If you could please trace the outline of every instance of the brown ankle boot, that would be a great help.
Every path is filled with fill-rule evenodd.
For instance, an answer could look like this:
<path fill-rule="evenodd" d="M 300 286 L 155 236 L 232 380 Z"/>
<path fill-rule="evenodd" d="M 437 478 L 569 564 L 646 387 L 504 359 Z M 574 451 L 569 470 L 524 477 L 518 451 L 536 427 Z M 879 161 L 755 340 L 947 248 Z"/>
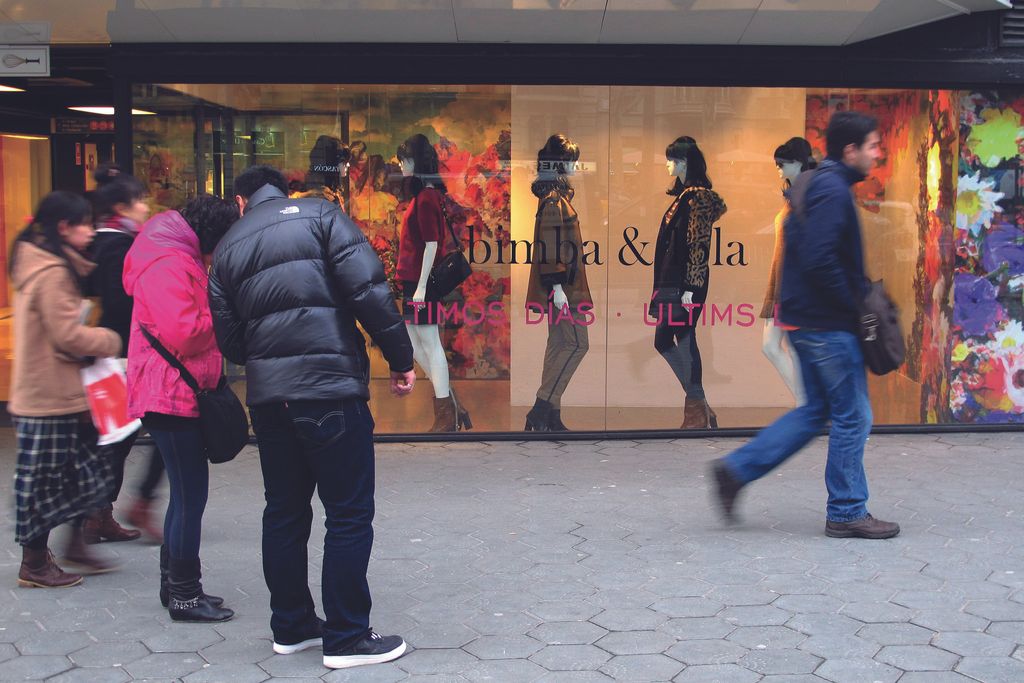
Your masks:
<path fill-rule="evenodd" d="M 73 526 L 64 557 L 65 561 L 73 564 L 85 574 L 95 574 L 109 572 L 118 568 L 114 563 L 97 555 L 91 551 L 86 543 L 84 526 Z"/>
<path fill-rule="evenodd" d="M 686 398 L 684 408 L 684 419 L 680 429 L 704 429 L 717 427 L 717 418 L 708 405 L 705 399 L 696 399 Z"/>
<path fill-rule="evenodd" d="M 104 541 L 113 542 L 131 541 L 140 538 L 141 532 L 137 530 L 123 528 L 113 517 L 113 510 L 112 505 L 108 505 L 99 510 L 86 521 L 84 531 L 86 543 L 93 544 Z"/>
<path fill-rule="evenodd" d="M 59 588 L 74 586 L 82 582 L 82 576 L 76 574 L 64 572 L 56 563 L 48 548 L 38 549 L 31 549 L 23 546 L 23 557 L 19 572 L 18 585 L 24 587 Z"/>
<path fill-rule="evenodd" d="M 134 501 L 128 513 L 127 518 L 128 523 L 140 530 L 154 543 L 163 543 L 163 530 L 156 522 L 152 507 L 152 501 L 143 498 L 139 498 Z"/>
<path fill-rule="evenodd" d="M 434 408 L 435 420 L 429 432 L 433 433 L 446 432 L 453 432 L 457 430 L 455 404 L 451 396 L 441 398 L 434 398 Z"/>

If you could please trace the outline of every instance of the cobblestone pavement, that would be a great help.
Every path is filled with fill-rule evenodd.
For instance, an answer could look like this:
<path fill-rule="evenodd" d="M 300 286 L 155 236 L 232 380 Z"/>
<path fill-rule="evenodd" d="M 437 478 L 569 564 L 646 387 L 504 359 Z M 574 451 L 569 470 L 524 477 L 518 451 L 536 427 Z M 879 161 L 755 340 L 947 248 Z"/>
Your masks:
<path fill-rule="evenodd" d="M 203 542 L 206 587 L 238 612 L 234 621 L 212 626 L 172 624 L 157 602 L 157 547 L 133 543 L 103 547 L 124 562 L 120 572 L 87 578 L 83 586 L 59 591 L 15 588 L 18 558 L 9 516 L 0 563 L 0 680 L 105 681 L 148 680 L 220 681 L 307 680 L 384 682 L 407 681 L 587 682 L 591 681 L 936 683 L 1024 681 L 1024 447 L 1024 434 L 872 436 L 867 455 L 874 515 L 901 522 L 904 534 L 890 541 L 837 540 L 824 537 L 823 440 L 749 490 L 742 501 L 743 525 L 723 529 L 708 502 L 707 462 L 737 446 L 739 439 L 541 443 L 386 444 L 378 447 L 377 537 L 370 575 L 375 600 L 372 623 L 381 632 L 402 634 L 415 649 L 396 663 L 334 672 L 322 668 L 318 650 L 282 657 L 271 654 L 268 606 L 258 553 L 262 494 L 258 462 L 251 448 L 231 464 L 214 467 Z M 319 586 L 321 526 L 311 542 L 310 582 Z M 9 445 L 0 455 L 0 471 L 9 480 L 14 456 Z M 128 480 L 139 473 L 133 459 Z"/>

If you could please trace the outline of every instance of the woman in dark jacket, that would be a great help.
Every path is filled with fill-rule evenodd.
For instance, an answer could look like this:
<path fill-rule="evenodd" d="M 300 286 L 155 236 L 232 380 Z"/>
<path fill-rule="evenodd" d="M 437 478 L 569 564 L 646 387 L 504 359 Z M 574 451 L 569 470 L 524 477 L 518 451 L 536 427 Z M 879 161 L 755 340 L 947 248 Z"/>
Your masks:
<path fill-rule="evenodd" d="M 127 353 L 133 301 L 124 290 L 122 279 L 125 258 L 150 211 L 144 186 L 137 178 L 125 173 L 116 165 L 109 164 L 98 167 L 94 175 L 97 185 L 93 198 L 97 230 L 90 252 L 97 267 L 89 278 L 88 286 L 91 295 L 99 298 L 101 309 L 100 325 L 114 330 L 121 336 L 123 353 Z M 90 543 L 105 541 L 127 541 L 137 539 L 141 532 L 121 527 L 113 517 L 113 508 L 123 485 L 125 462 L 138 437 L 138 431 L 124 440 L 103 448 L 114 474 L 114 485 L 107 505 L 85 524 L 86 541 Z M 151 445 L 148 449 L 146 472 L 128 515 L 129 523 L 146 532 L 147 536 L 159 543 L 163 534 L 151 511 L 156 489 L 163 475 L 162 460 Z"/>

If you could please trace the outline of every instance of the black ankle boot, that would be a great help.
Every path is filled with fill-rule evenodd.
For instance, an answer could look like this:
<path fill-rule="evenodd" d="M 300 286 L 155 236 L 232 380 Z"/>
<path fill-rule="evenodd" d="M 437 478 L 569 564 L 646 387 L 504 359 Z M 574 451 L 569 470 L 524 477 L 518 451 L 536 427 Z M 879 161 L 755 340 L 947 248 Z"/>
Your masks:
<path fill-rule="evenodd" d="M 164 608 L 168 608 L 169 598 L 169 574 L 168 563 L 169 553 L 165 544 L 160 546 L 160 584 L 159 597 L 161 604 Z M 207 600 L 217 608 L 223 604 L 223 598 L 203 593 Z"/>
<path fill-rule="evenodd" d="M 548 423 L 549 431 L 560 432 L 569 431 L 569 428 L 561 421 L 560 414 L 560 410 L 552 409 L 549 415 Z"/>
<path fill-rule="evenodd" d="M 551 412 L 553 408 L 552 404 L 544 400 L 538 398 L 526 417 L 526 423 L 523 431 L 550 431 L 549 421 Z"/>
<path fill-rule="evenodd" d="M 179 560 L 169 557 L 169 598 L 168 611 L 172 621 L 197 622 L 221 622 L 231 619 L 234 615 L 233 610 L 213 605 L 203 593 L 201 583 L 201 568 L 199 559 Z"/>

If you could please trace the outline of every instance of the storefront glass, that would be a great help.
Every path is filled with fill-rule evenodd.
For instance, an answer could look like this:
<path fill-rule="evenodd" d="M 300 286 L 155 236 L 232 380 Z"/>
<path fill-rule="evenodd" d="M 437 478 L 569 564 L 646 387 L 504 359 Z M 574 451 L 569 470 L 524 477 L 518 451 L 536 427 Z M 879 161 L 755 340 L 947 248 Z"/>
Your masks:
<path fill-rule="evenodd" d="M 795 404 L 801 387 L 787 369 L 788 348 L 766 318 L 778 215 L 785 205 L 776 151 L 807 145 L 815 159 L 824 157 L 824 129 L 831 112 L 847 108 L 869 112 L 879 119 L 885 157 L 868 179 L 856 187 L 870 278 L 882 279 L 899 308 L 909 353 L 900 371 L 869 379 L 876 424 L 1007 423 L 1024 421 L 1024 243 L 1020 144 L 1024 101 L 1014 93 L 913 90 L 613 86 L 162 85 L 136 86 L 134 106 L 158 113 L 134 120 L 135 173 L 148 183 L 156 205 L 174 208 L 199 191 L 230 195 L 232 178 L 251 163 L 268 163 L 283 170 L 296 196 L 321 196 L 337 202 L 360 224 L 384 263 L 397 295 L 402 291 L 394 268 L 406 206 L 397 149 L 414 135 L 424 134 L 438 155 L 450 220 L 473 264 L 473 274 L 442 308 L 438 329 L 453 386 L 478 432 L 521 431 L 537 398 L 552 404 L 569 430 L 674 430 L 683 424 L 684 391 L 703 393 L 719 427 L 760 427 Z M 697 197 L 685 195 L 690 212 L 699 212 L 693 302 L 703 304 L 694 325 L 654 313 L 655 256 L 666 211 L 678 212 L 670 147 L 682 138 L 695 141 L 712 186 Z M 434 421 L 431 383 L 425 380 L 411 398 L 399 402 L 387 395 L 384 359 L 371 349 L 374 405 L 381 433 L 424 433 Z M 579 255 L 572 268 L 535 268 L 546 233 L 554 252 Z M 541 299 L 560 281 L 573 317 L 560 316 Z M 564 234 L 551 232 L 549 216 L 559 216 Z M 347 150 L 348 168 L 337 162 L 337 149 Z"/>

